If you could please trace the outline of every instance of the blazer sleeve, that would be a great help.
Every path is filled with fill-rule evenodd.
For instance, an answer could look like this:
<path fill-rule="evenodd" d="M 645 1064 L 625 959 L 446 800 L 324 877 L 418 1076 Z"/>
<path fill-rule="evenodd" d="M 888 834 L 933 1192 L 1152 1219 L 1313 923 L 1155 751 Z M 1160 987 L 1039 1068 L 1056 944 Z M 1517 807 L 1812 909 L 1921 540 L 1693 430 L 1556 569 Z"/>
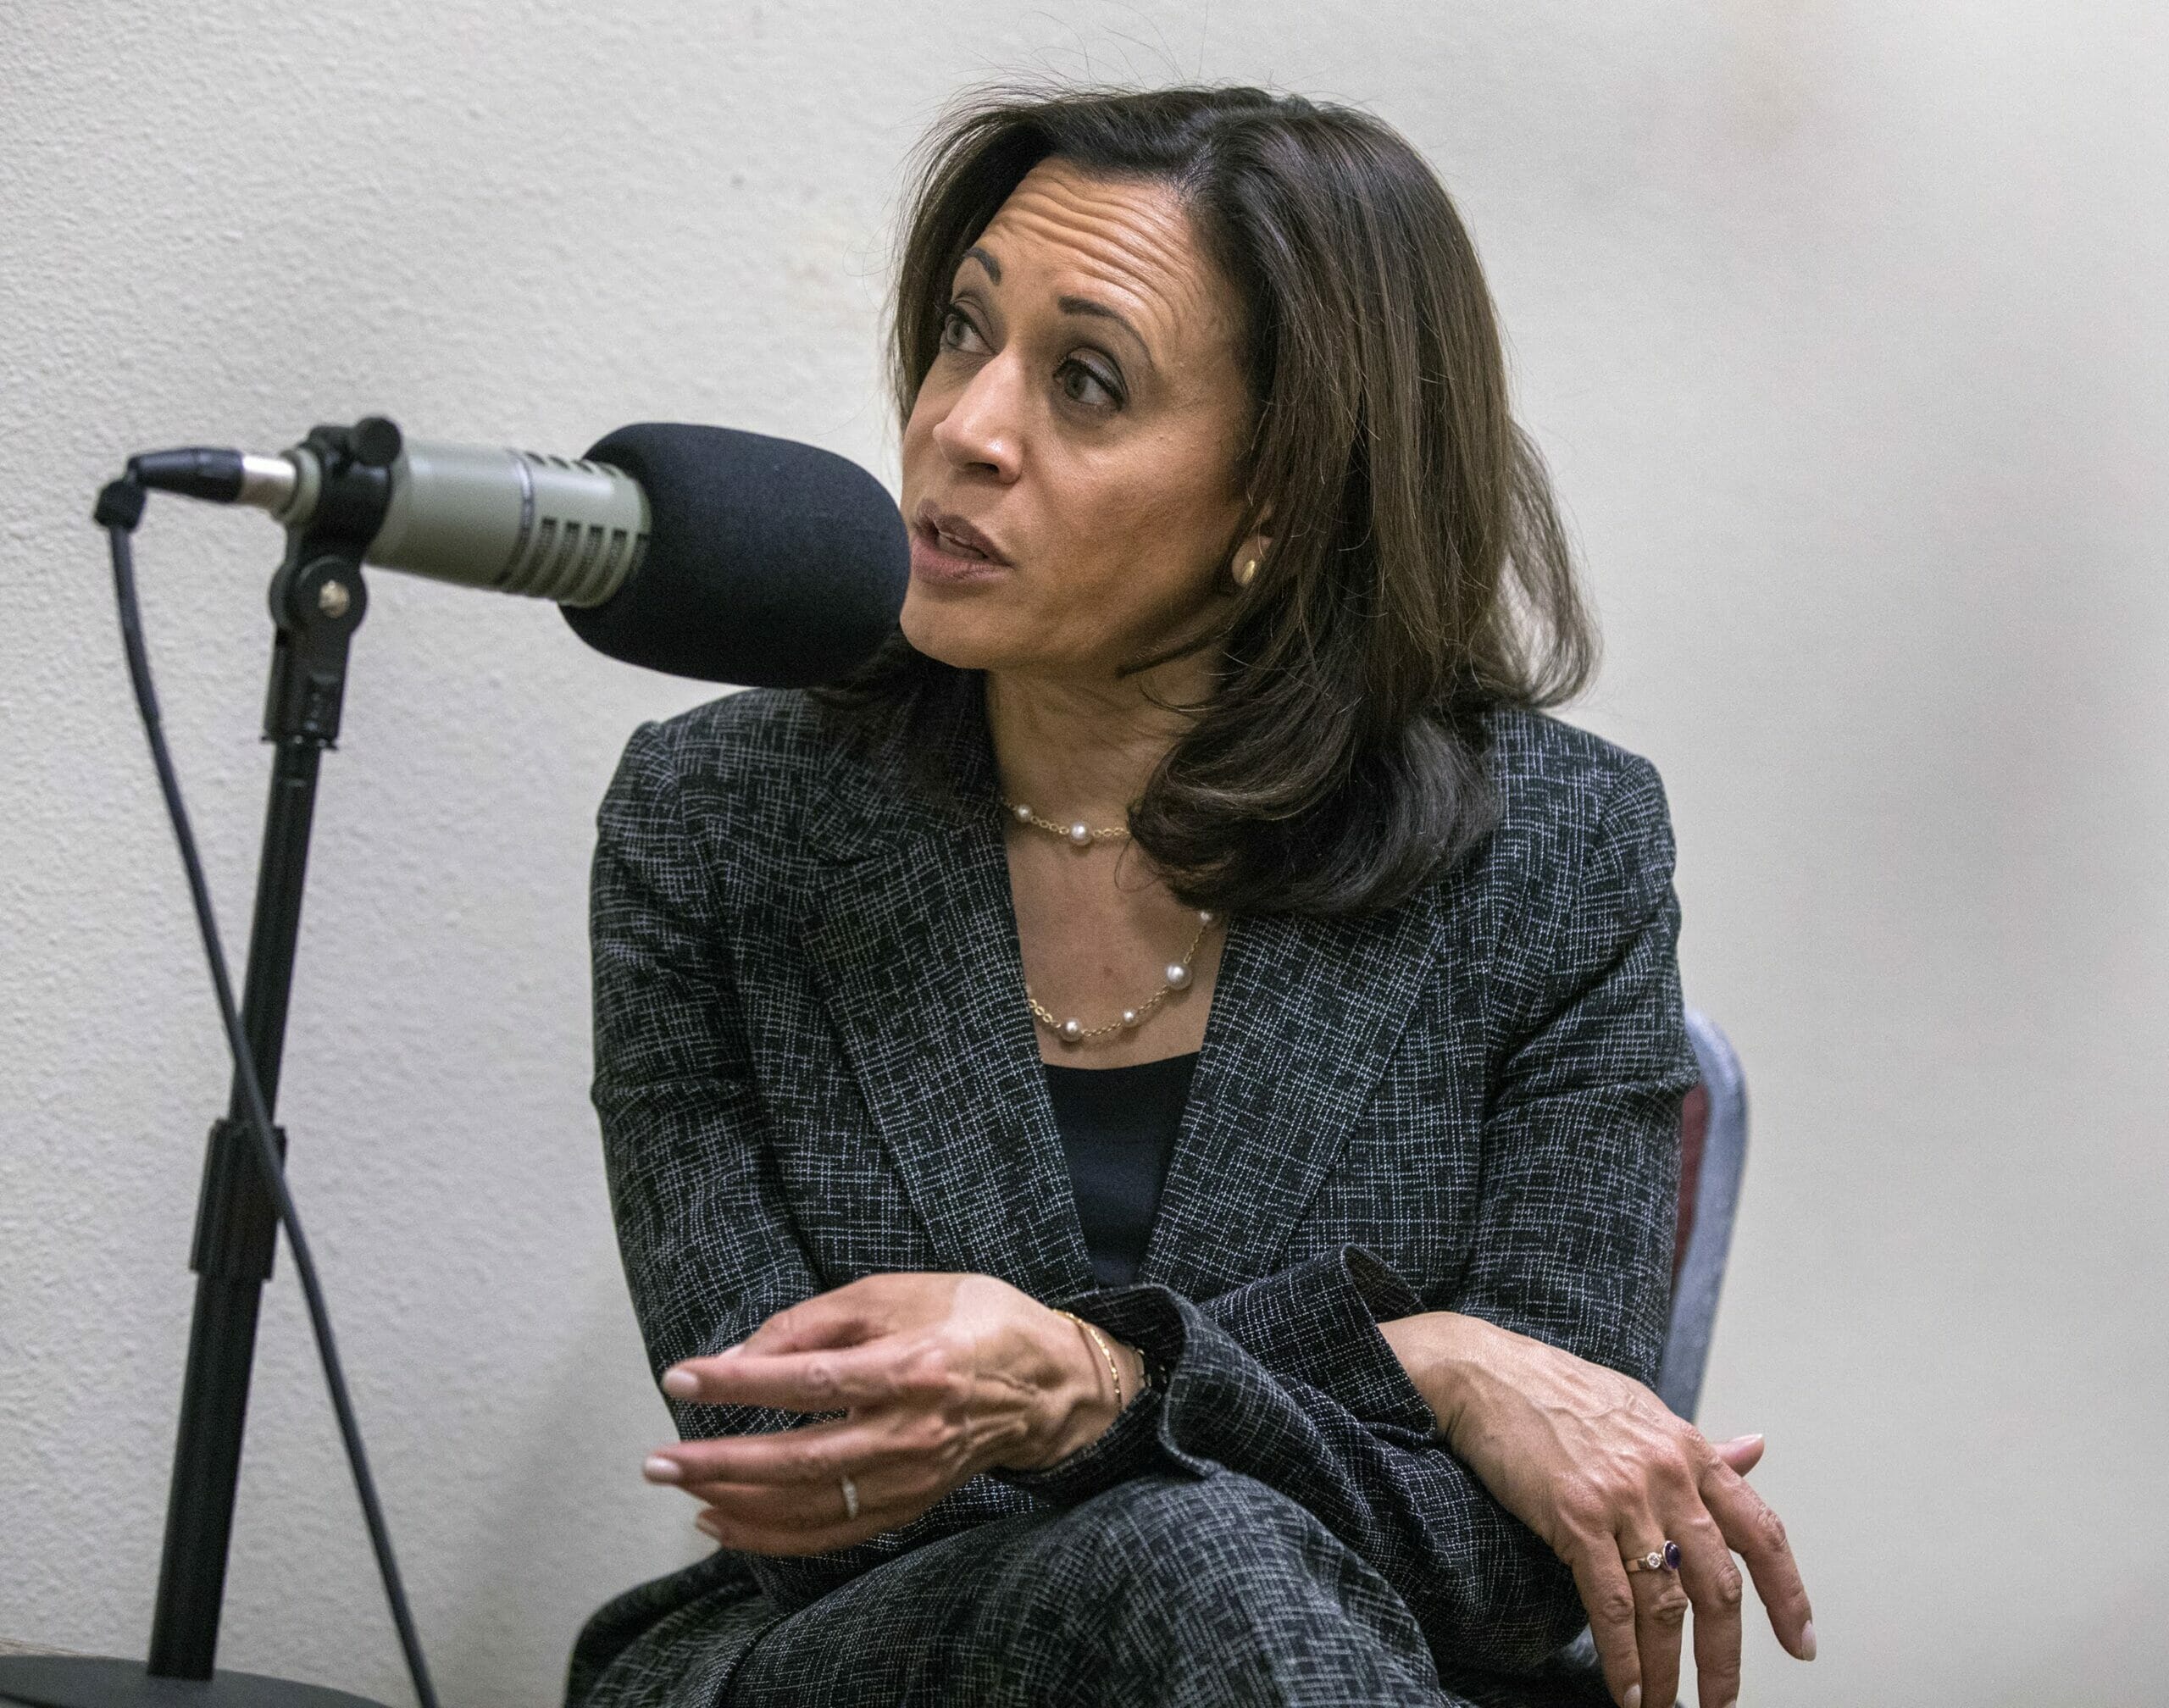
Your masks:
<path fill-rule="evenodd" d="M 1125 1478 L 1151 1472 L 1247 1474 L 1295 1499 L 1379 1571 L 1410 1605 L 1441 1660 L 1484 1670 L 1527 1671 L 1575 1634 L 1585 1619 L 1568 1569 L 1434 1438 L 1432 1417 L 1376 1325 L 1425 1307 L 1401 1278 L 1366 1250 L 1351 1247 L 1319 1256 L 1201 1305 L 1152 1284 L 1098 1290 L 1069 1306 L 1139 1346 L 1165 1369 L 1162 1384 L 1127 1409 L 1100 1441 L 1057 1467 L 1005 1478 L 1056 1500 L 1079 1500 Z M 1695 1075 L 1679 1003 L 1671 834 L 1656 773 L 1639 759 L 1628 769 L 1561 880 L 1558 918 L 1534 922 L 1525 951 L 1502 970 L 1504 1021 L 1483 1135 L 1484 1169 L 1476 1235 L 1460 1285 L 1439 1304 L 1503 1323 L 1649 1381 L 1654 1375 L 1667 1296 L 1680 1099 Z"/>
<path fill-rule="evenodd" d="M 722 896 L 685 818 L 677 762 L 667 729 L 650 723 L 635 731 L 599 808 L 591 885 L 595 1068 L 591 1094 L 602 1134 L 606 1178 L 625 1276 L 654 1376 L 686 1357 L 712 1355 L 743 1339 L 768 1317 L 825 1289 L 776 1170 L 722 913 Z M 722 1550 L 691 1577 L 679 1573 L 613 1602 L 611 1629 L 582 1653 L 607 1655 L 625 1629 L 650 1622 L 724 1575 L 748 1578 L 775 1607 L 792 1609 L 884 1559 L 989 1515 L 968 1488 L 888 1536 L 824 1556 L 789 1558 Z M 814 1420 L 799 1412 L 763 1406 L 691 1405 L 664 1397 L 683 1439 L 788 1430 Z"/>
<path fill-rule="evenodd" d="M 595 1069 L 591 1094 L 602 1129 L 607 1186 L 625 1275 L 653 1372 L 741 1340 L 768 1317 L 821 1290 L 763 1140 L 764 1123 L 723 933 L 715 928 L 715 892 L 684 818 L 674 766 L 660 726 L 650 722 L 635 731 L 600 807 L 590 884 Z M 667 1400 L 685 1438 L 763 1431 L 804 1422 L 801 1416 L 763 1407 L 694 1406 Z"/>

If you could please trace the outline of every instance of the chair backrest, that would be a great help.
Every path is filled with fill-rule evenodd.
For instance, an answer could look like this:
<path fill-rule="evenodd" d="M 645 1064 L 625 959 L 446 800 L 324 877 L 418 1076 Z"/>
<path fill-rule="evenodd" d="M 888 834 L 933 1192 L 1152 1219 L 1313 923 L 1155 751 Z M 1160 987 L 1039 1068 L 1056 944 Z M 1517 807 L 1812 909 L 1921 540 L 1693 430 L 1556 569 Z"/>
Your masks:
<path fill-rule="evenodd" d="M 1705 1016 L 1690 1008 L 1684 1017 L 1702 1079 L 1688 1094 L 1683 1107 L 1681 1164 L 1676 1222 L 1672 1309 L 1657 1384 L 1658 1395 L 1676 1414 L 1692 1422 L 1697 1406 L 1738 1201 L 1746 1143 L 1747 1107 L 1745 1083 L 1737 1056 L 1722 1030 Z M 1587 1628 L 1549 1659 L 1538 1676 L 1559 1688 L 1561 1700 L 1607 1703 L 1600 1661 L 1591 1631 Z"/>
<path fill-rule="evenodd" d="M 1698 1404 L 1735 1216 L 1746 1148 L 1748 1114 L 1745 1081 L 1736 1054 L 1722 1030 L 1706 1017 L 1691 1009 L 1686 1012 L 1687 1027 L 1701 1072 L 1701 1083 L 1689 1092 L 1683 1111 L 1680 1179 L 1676 1228 L 1672 1310 L 1656 1391 L 1675 1413 L 1692 1421 Z"/>

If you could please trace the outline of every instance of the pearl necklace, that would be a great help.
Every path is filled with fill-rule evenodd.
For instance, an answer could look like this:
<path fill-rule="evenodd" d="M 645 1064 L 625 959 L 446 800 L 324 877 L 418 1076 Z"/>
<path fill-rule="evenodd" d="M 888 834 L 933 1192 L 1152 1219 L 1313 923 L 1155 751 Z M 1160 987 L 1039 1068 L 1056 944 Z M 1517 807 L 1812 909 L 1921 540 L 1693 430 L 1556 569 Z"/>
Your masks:
<path fill-rule="evenodd" d="M 1040 816 L 1026 804 L 1008 802 L 1005 798 L 1002 803 L 1019 824 L 1040 829 L 1063 838 L 1079 848 L 1088 847 L 1100 840 L 1129 840 L 1131 834 L 1126 826 L 1095 829 L 1081 820 L 1065 826 Z"/>
<path fill-rule="evenodd" d="M 1188 988 L 1192 981 L 1192 963 L 1206 934 L 1219 917 L 1212 910 L 1197 910 L 1198 927 L 1179 959 L 1163 968 L 1163 982 L 1159 990 L 1137 1006 L 1123 1009 L 1118 1020 L 1089 1029 L 1076 1016 L 1060 1020 L 1026 989 L 1027 1002 L 1036 1021 L 1049 1029 L 1064 1045 L 1078 1045 L 1135 1029 L 1173 993 Z M 1065 826 L 1039 816 L 1026 804 L 1003 799 L 1002 804 L 1018 824 L 1062 837 L 1077 848 L 1086 848 L 1099 841 L 1129 840 L 1128 828 L 1095 829 L 1081 820 Z"/>

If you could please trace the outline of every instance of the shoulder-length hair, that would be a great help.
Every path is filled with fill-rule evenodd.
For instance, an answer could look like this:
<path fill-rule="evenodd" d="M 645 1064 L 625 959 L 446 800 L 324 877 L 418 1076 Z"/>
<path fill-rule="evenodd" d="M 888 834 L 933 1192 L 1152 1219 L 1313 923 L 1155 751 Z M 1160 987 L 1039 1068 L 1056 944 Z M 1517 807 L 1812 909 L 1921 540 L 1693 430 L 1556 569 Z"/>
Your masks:
<path fill-rule="evenodd" d="M 1201 644 L 1218 648 L 1214 686 L 1130 812 L 1132 836 L 1187 904 L 1240 912 L 1348 917 L 1394 906 L 1488 835 L 1498 810 L 1484 771 L 1486 713 L 1497 706 L 1554 706 L 1579 692 L 1593 672 L 1597 643 L 1539 452 L 1510 418 L 1501 343 L 1475 250 L 1446 191 L 1423 158 L 1384 121 L 1346 108 L 1245 87 L 983 92 L 952 111 L 924 144 L 902 237 L 893 307 L 892 386 L 902 419 L 937 354 L 954 274 L 963 254 L 1032 167 L 1055 156 L 1087 172 L 1170 185 L 1238 298 L 1254 424 L 1238 474 L 1250 511 L 1229 548 L 1269 514 L 1270 546 L 1223 624 Z M 964 674 L 918 654 L 897 635 L 865 671 L 823 697 L 847 710 L 911 716 L 966 689 Z"/>

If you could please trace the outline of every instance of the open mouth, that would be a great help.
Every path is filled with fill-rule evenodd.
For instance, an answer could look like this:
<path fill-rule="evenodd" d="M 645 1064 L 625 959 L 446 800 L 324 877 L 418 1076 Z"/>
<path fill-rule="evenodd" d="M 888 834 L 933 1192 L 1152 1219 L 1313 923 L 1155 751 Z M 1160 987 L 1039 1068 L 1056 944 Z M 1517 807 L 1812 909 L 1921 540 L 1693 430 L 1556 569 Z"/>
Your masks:
<path fill-rule="evenodd" d="M 953 516 L 929 505 L 921 507 L 918 518 L 918 532 L 926 545 L 945 556 L 966 562 L 1001 565 L 1008 562 L 989 539 L 962 518 Z"/>
<path fill-rule="evenodd" d="M 967 541 L 960 538 L 938 525 L 931 525 L 929 530 L 934 541 L 948 554 L 969 560 L 991 563 L 995 561 L 990 556 Z"/>

